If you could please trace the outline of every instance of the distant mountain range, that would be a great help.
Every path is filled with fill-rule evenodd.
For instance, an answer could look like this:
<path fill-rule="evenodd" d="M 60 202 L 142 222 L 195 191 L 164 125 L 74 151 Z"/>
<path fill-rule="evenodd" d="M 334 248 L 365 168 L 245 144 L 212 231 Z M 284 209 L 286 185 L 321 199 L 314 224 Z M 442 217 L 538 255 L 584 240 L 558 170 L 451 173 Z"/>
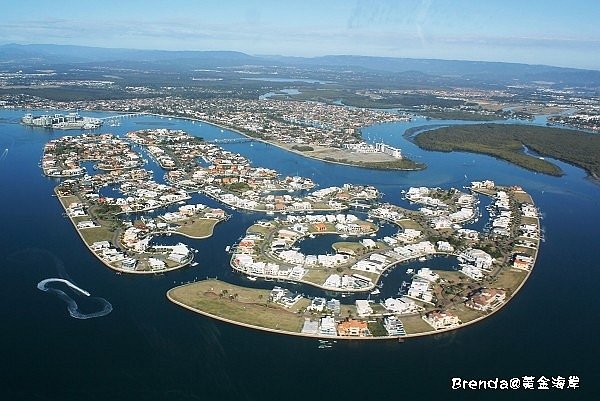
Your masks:
<path fill-rule="evenodd" d="M 514 63 L 402 58 L 335 55 L 309 58 L 301 57 L 271 56 L 255 56 L 233 51 L 176 51 L 120 49 L 62 45 L 50 45 L 42 44 L 28 45 L 9 44 L 0 46 L 0 69 L 13 68 L 50 68 L 55 65 L 99 63 L 124 66 L 130 63 L 149 66 L 160 69 L 186 69 L 243 66 L 267 66 L 296 67 L 308 69 L 324 68 L 336 70 L 354 69 L 364 71 L 391 73 L 418 73 L 460 80 L 472 80 L 480 82 L 509 84 L 514 83 L 551 82 L 563 85 L 585 86 L 589 88 L 600 88 L 600 71 Z"/>

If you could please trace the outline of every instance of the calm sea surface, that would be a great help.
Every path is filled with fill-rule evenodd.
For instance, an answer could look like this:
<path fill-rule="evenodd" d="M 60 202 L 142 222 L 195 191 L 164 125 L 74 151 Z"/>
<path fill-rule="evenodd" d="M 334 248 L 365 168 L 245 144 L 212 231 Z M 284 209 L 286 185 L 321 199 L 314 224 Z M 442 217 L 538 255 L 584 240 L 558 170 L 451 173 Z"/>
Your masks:
<path fill-rule="evenodd" d="M 430 166 L 421 172 L 382 172 L 328 164 L 300 157 L 261 143 L 227 145 L 228 149 L 249 157 L 255 165 L 275 168 L 283 174 L 309 176 L 322 187 L 349 183 L 377 185 L 386 201 L 399 203 L 400 191 L 414 185 L 461 187 L 471 180 L 492 179 L 498 183 L 521 185 L 531 194 L 544 215 L 545 237 L 534 272 L 522 291 L 502 311 L 476 325 L 447 334 L 395 343 L 338 342 L 330 349 L 318 349 L 318 341 L 263 333 L 210 320 L 182 309 L 167 301 L 164 293 L 175 284 L 213 276 L 233 283 L 268 288 L 270 283 L 252 283 L 232 273 L 225 247 L 234 243 L 261 214 L 232 212 L 233 218 L 216 228 L 214 237 L 200 242 L 170 237 L 161 242 L 182 240 L 197 249 L 198 266 L 159 276 L 141 277 L 116 274 L 105 267 L 84 247 L 52 192 L 57 181 L 44 177 L 38 165 L 44 143 L 57 136 L 80 133 L 26 128 L 18 123 L 23 111 L 0 110 L 0 279 L 2 288 L 0 344 L 2 400 L 391 400 L 474 399 L 586 399 L 598 389 L 598 287 L 600 276 L 598 257 L 598 225 L 600 221 L 600 187 L 586 179 L 586 172 L 558 161 L 566 176 L 558 178 L 533 173 L 489 157 L 464 153 L 424 152 L 401 137 L 405 129 L 432 123 L 423 120 L 374 126 L 364 130 L 365 138 L 398 146 L 414 159 Z M 451 392 L 450 378 L 500 378 L 579 375 L 581 390 L 541 392 Z M 37 290 L 38 281 L 52 277 L 64 277 L 112 305 L 113 311 L 106 316 L 83 320 L 70 317 L 65 302 L 55 293 Z M 238 136 L 203 123 L 146 116 L 123 120 L 120 127 L 103 127 L 100 131 L 121 135 L 130 130 L 161 127 L 184 130 L 207 139 Z M 383 282 L 382 295 L 394 295 L 405 276 L 405 268 L 425 266 L 428 262 L 397 266 Z M 103 307 L 101 299 L 86 299 L 58 282 L 50 285 L 78 302 L 81 313 L 91 313 Z M 307 251 L 326 252 L 331 243 L 307 242 L 300 245 Z M 451 260 L 436 260 L 428 263 L 437 268 L 447 268 Z M 321 295 L 319 290 L 291 286 L 310 295 Z M 217 205 L 203 196 L 194 195 L 194 201 Z"/>

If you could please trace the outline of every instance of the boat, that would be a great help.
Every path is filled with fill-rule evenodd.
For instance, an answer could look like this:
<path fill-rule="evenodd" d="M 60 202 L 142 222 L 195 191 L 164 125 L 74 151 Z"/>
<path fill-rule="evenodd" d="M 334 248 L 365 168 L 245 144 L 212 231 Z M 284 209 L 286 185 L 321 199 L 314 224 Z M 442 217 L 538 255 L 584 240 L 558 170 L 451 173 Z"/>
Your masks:
<path fill-rule="evenodd" d="M 226 246 L 225 251 L 228 252 L 230 251 L 231 247 L 232 246 Z"/>
<path fill-rule="evenodd" d="M 257 277 L 251 276 L 246 276 L 247 279 L 251 281 L 256 281 L 257 279 Z"/>
<path fill-rule="evenodd" d="M 426 257 L 422 256 L 424 257 L 420 257 L 418 260 L 418 261 L 423 262 L 427 260 Z"/>
<path fill-rule="evenodd" d="M 341 234 L 340 237 L 345 239 L 349 237 L 347 234 Z"/>
<path fill-rule="evenodd" d="M 380 291 L 377 287 L 375 290 L 371 291 L 370 295 L 371 294 L 372 295 L 376 295 L 380 294 Z"/>
<path fill-rule="evenodd" d="M 193 262 L 192 261 L 191 266 L 196 266 L 200 263 L 196 262 Z"/>

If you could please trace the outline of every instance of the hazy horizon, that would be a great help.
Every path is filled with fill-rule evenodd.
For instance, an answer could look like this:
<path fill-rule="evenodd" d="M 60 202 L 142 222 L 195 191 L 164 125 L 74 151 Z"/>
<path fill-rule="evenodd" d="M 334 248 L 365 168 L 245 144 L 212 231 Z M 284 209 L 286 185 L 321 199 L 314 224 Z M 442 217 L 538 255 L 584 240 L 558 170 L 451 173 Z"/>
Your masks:
<path fill-rule="evenodd" d="M 327 55 L 352 55 L 405 58 L 505 62 L 600 70 L 600 31 L 596 22 L 600 4 L 590 0 L 582 0 L 549 5 L 544 2 L 532 1 L 523 3 L 513 0 L 490 2 L 415 0 L 399 2 L 379 0 L 348 3 L 340 0 L 325 2 L 312 1 L 279 3 L 271 1 L 221 2 L 210 1 L 198 3 L 185 0 L 172 0 L 167 8 L 164 3 L 153 0 L 124 2 L 108 1 L 97 4 L 78 4 L 68 1 L 50 5 L 38 0 L 18 2 L 5 8 L 0 16 L 0 44 L 51 44 L 148 50 L 237 51 L 248 54 L 317 57 Z"/>

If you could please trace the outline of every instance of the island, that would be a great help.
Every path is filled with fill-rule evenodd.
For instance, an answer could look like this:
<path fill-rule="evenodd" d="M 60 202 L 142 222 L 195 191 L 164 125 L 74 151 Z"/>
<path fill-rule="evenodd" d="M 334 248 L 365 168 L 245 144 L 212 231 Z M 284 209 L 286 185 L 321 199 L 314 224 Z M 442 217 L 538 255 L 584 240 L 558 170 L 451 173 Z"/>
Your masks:
<path fill-rule="evenodd" d="M 574 165 L 586 170 L 590 176 L 596 179 L 600 179 L 600 137 L 596 134 L 571 129 L 526 125 L 504 124 L 479 124 L 477 125 L 460 125 L 437 128 L 421 132 L 413 138 L 414 142 L 423 149 L 446 152 L 455 151 L 465 151 L 485 154 L 499 158 L 533 171 L 556 176 L 563 175 L 562 170 L 555 164 L 543 157 L 551 157 Z"/>
<path fill-rule="evenodd" d="M 231 208 L 264 213 L 268 215 L 298 212 L 338 212 L 349 209 L 354 203 L 376 199 L 379 194 L 375 187 L 349 184 L 310 191 L 315 185 L 310 179 L 298 176 L 281 177 L 276 170 L 252 166 L 249 159 L 179 130 L 155 129 L 128 132 L 126 140 L 110 134 L 84 134 L 77 136 L 65 136 L 48 142 L 45 146 L 41 166 L 46 176 L 62 180 L 55 188 L 55 194 L 86 246 L 107 266 L 120 272 L 146 274 L 161 273 L 194 264 L 194 250 L 182 243 L 174 245 L 161 245 L 153 242 L 156 237 L 175 234 L 198 239 L 209 238 L 216 224 L 229 218 L 223 209 L 208 207 L 202 203 L 186 204 L 191 198 L 190 193 L 201 193 Z M 154 171 L 142 169 L 148 158 L 153 159 L 164 173 L 163 182 L 154 181 Z M 178 204 L 178 210 L 169 210 L 162 214 L 155 212 Z"/>
<path fill-rule="evenodd" d="M 539 213 L 530 195 L 518 186 L 498 186 L 492 180 L 472 182 L 467 193 L 454 189 L 412 187 L 404 195 L 404 199 L 417 206 L 418 210 L 374 201 L 362 204 L 368 211 L 368 220 L 362 220 L 352 214 L 304 214 L 259 221 L 248 229 L 246 236 L 230 248 L 232 269 L 247 276 L 249 281 L 263 280 L 305 284 L 327 290 L 326 294 L 339 294 L 328 299 L 324 296 L 306 297 L 302 294 L 276 285 L 270 290 L 242 287 L 214 279 L 186 284 L 169 290 L 166 297 L 174 303 L 197 313 L 219 320 L 255 329 L 284 334 L 318 338 L 324 341 L 343 339 L 398 339 L 435 334 L 467 326 L 488 317 L 506 304 L 522 287 L 534 268 L 541 239 Z M 412 281 L 402 283 L 397 295 L 375 303 L 369 296 L 379 294 L 378 282 L 389 270 L 407 261 L 417 259 L 425 261 L 433 257 L 450 257 L 456 259 L 455 269 L 439 270 L 424 267 L 416 271 L 408 269 Z M 365 237 L 359 241 L 342 241 L 334 243 L 335 255 L 305 255 L 295 245 L 304 238 L 321 235 Z M 479 196 L 491 199 L 486 209 L 489 220 L 483 232 L 463 227 L 481 217 Z M 398 226 L 396 235 L 372 239 L 382 221 Z M 355 303 L 345 304 L 340 298 L 355 293 Z"/>
<path fill-rule="evenodd" d="M 194 263 L 194 251 L 184 244 L 162 245 L 151 243 L 155 237 L 175 234 L 198 239 L 211 237 L 215 225 L 229 217 L 222 209 L 208 207 L 202 204 L 185 204 L 191 197 L 184 191 L 153 180 L 153 172 L 142 168 L 145 159 L 138 152 L 134 151 L 129 143 L 111 134 L 84 134 L 79 136 L 67 136 L 52 140 L 45 145 L 41 166 L 46 176 L 62 181 L 53 189 L 65 212 L 85 244 L 94 255 L 108 267 L 119 272 L 143 274 L 154 274 L 177 269 Z M 151 217 L 143 215 L 172 205 L 179 205 L 178 209 Z M 121 193 L 121 197 L 112 195 Z"/>

